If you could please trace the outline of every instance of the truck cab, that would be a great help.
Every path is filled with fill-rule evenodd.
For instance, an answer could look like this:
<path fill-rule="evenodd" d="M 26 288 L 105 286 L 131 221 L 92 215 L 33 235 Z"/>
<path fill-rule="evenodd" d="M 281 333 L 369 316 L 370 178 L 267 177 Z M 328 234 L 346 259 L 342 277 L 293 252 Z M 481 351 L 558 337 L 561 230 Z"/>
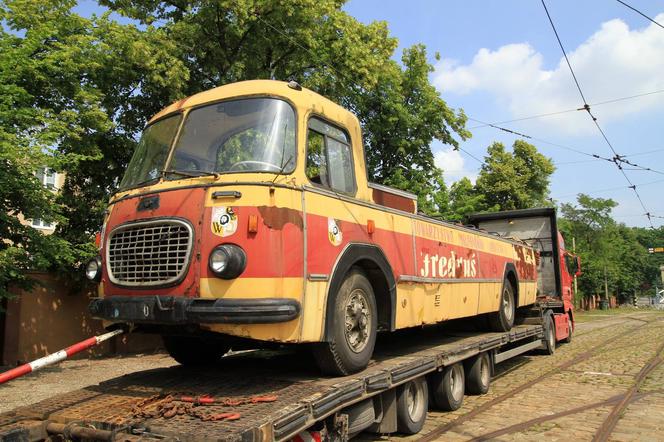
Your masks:
<path fill-rule="evenodd" d="M 537 302 L 536 309 L 522 312 L 523 315 L 528 315 L 538 319 L 543 317 L 546 324 L 547 312 L 555 326 L 555 341 L 570 340 L 574 329 L 574 279 L 581 274 L 580 261 L 578 257 L 566 249 L 564 238 L 558 229 L 555 208 L 536 208 L 530 209 L 475 214 L 469 215 L 469 222 L 479 228 L 500 236 L 519 238 L 532 246 L 538 253 L 537 265 L 538 269 Z"/>

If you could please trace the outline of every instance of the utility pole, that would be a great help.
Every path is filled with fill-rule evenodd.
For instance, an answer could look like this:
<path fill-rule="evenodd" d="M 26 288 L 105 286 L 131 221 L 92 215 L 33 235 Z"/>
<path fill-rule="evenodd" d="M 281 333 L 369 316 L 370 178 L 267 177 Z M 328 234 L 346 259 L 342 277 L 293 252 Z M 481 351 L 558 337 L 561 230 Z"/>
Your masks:
<path fill-rule="evenodd" d="M 609 301 L 608 290 L 608 285 L 607 268 L 605 263 L 604 268 L 604 274 L 605 292 L 605 300 Z"/>
<path fill-rule="evenodd" d="M 576 272 L 575 272 L 573 280 L 574 284 L 574 296 L 576 297 L 578 292 L 577 279 Z M 572 237 L 572 246 L 574 255 L 576 256 L 576 252 L 575 237 Z M 663 277 L 664 275 L 664 269 L 663 271 Z M 575 269 L 578 270 L 578 269 L 579 268 Z"/>

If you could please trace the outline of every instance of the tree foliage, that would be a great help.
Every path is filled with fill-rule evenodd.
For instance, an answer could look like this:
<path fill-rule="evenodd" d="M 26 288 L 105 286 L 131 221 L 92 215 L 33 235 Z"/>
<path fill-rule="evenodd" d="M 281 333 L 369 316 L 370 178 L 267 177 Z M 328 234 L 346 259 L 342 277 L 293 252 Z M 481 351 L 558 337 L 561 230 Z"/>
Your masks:
<path fill-rule="evenodd" d="M 297 81 L 354 111 L 362 123 L 372 179 L 419 193 L 421 210 L 434 214 L 443 212 L 445 202 L 441 171 L 435 168 L 429 145 L 434 138 L 455 145 L 453 134 L 465 139 L 465 115 L 448 108 L 428 79 L 431 69 L 423 45 L 405 49 L 401 65 L 392 59 L 397 43 L 383 21 L 364 25 L 342 10 L 343 0 L 295 0 L 276 2 L 266 0 L 166 1 L 103 0 L 101 4 L 129 18 L 133 24 L 119 24 L 107 14 L 85 18 L 73 12 L 75 0 L 0 0 L 0 84 L 3 92 L 0 101 L 1 185 L 3 222 L 0 232 L 0 290 L 23 276 L 25 269 L 71 269 L 94 253 L 90 236 L 100 227 L 107 199 L 114 192 L 136 144 L 136 137 L 149 117 L 166 105 L 182 97 L 231 82 L 263 78 Z M 32 173 L 44 164 L 66 174 L 66 182 L 57 197 L 41 188 Z M 18 213 L 59 223 L 55 234 L 47 238 L 15 220 Z M 23 195 L 12 195 L 20 188 Z"/>
<path fill-rule="evenodd" d="M 29 284 L 24 270 L 71 270 L 95 251 L 90 238 L 100 225 L 105 203 L 134 148 L 133 136 L 144 124 L 146 115 L 155 112 L 160 105 L 142 95 L 149 92 L 169 100 L 179 96 L 177 85 L 182 83 L 187 74 L 179 60 L 168 54 L 171 44 L 161 30 L 141 31 L 135 26 L 121 25 L 110 20 L 107 15 L 86 19 L 72 12 L 75 1 L 47 1 L 8 0 L 0 2 L 0 132 L 0 296 L 6 296 L 9 282 Z M 57 195 L 44 188 L 33 174 L 44 165 L 67 175 L 65 185 Z M 19 221 L 19 216 L 57 223 L 56 234 L 47 236 Z"/>
<path fill-rule="evenodd" d="M 489 148 L 477 180 L 476 189 L 478 193 L 484 195 L 486 210 L 510 210 L 551 205 L 547 198 L 550 177 L 555 169 L 551 160 L 538 152 L 536 147 L 522 140 L 516 140 L 513 145 L 512 153 L 507 151 L 502 143 L 493 143 Z"/>
<path fill-rule="evenodd" d="M 605 287 L 611 295 L 616 295 L 624 301 L 634 294 L 650 293 L 649 288 L 658 281 L 658 262 L 649 255 L 645 243 L 660 241 L 664 243 L 664 229 L 654 230 L 628 227 L 613 220 L 610 213 L 617 205 L 612 199 L 594 198 L 581 194 L 577 197 L 577 204 L 562 204 L 561 209 L 562 220 L 558 223 L 568 241 L 567 247 L 571 249 L 571 239 L 575 237 L 577 254 L 581 257 L 583 274 L 579 279 L 580 295 L 605 294 Z"/>

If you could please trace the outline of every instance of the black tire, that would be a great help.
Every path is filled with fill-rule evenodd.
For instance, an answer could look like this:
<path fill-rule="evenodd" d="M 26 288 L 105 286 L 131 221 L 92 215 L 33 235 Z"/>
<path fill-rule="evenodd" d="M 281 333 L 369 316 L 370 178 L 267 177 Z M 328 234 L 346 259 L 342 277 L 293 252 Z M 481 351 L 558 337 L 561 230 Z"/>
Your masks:
<path fill-rule="evenodd" d="M 556 344 L 555 325 L 552 313 L 547 313 L 549 314 L 545 314 L 543 322 L 544 332 L 544 337 L 543 339 L 544 347 L 541 352 L 546 355 L 550 355 L 554 354 L 556 348 Z"/>
<path fill-rule="evenodd" d="M 352 406 L 348 409 L 341 412 L 348 415 L 348 433 L 349 439 L 358 434 L 375 423 L 376 419 L 375 410 L 373 402 L 373 399 L 368 399 L 360 403 Z"/>
<path fill-rule="evenodd" d="M 491 378 L 491 362 L 488 353 L 482 353 L 471 359 L 465 363 L 465 393 L 471 395 L 481 395 L 486 394 L 489 390 Z"/>
<path fill-rule="evenodd" d="M 219 362 L 220 358 L 231 348 L 222 342 L 214 340 L 207 341 L 202 338 L 196 337 L 162 335 L 165 348 L 171 357 L 184 366 L 199 366 L 210 365 Z"/>
<path fill-rule="evenodd" d="M 327 313 L 332 315 L 332 328 L 330 332 L 329 341 L 321 343 L 315 346 L 313 351 L 316 362 L 323 373 L 336 376 L 350 374 L 363 370 L 368 365 L 374 350 L 377 332 L 377 308 L 373 290 L 371 284 L 360 270 L 351 270 L 335 295 L 333 311 Z"/>
<path fill-rule="evenodd" d="M 564 340 L 565 343 L 571 343 L 573 339 L 573 322 L 570 315 L 568 313 L 567 317 L 568 325 L 569 332 L 568 335 Z"/>
<path fill-rule="evenodd" d="M 489 324 L 492 331 L 499 332 L 505 332 L 510 330 L 514 324 L 516 313 L 516 301 L 514 288 L 509 280 L 506 279 L 503 283 L 498 311 L 489 315 Z"/>
<path fill-rule="evenodd" d="M 426 379 L 423 376 L 406 383 L 398 387 L 397 392 L 397 428 L 398 432 L 406 434 L 415 434 L 421 431 L 424 425 L 427 416 L 428 408 L 428 391 Z"/>
<path fill-rule="evenodd" d="M 465 382 L 464 369 L 462 363 L 457 363 L 444 368 L 443 372 L 436 372 L 430 376 L 429 383 L 431 390 L 431 394 L 433 402 L 438 409 L 445 411 L 454 411 L 461 407 L 465 392 Z"/>

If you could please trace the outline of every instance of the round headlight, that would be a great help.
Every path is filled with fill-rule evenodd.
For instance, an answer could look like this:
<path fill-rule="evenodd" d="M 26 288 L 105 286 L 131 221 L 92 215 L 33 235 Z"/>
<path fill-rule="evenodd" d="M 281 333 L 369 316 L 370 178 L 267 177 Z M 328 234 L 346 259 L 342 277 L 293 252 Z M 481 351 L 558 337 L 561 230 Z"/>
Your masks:
<path fill-rule="evenodd" d="M 99 257 L 95 257 L 88 262 L 86 266 L 86 276 L 89 280 L 98 282 L 101 278 L 101 261 Z"/>
<path fill-rule="evenodd" d="M 232 279 L 238 277 L 244 270 L 246 266 L 246 255 L 241 247 L 231 244 L 223 244 L 214 248 L 209 257 L 209 267 L 214 274 L 219 277 L 225 279 Z"/>

